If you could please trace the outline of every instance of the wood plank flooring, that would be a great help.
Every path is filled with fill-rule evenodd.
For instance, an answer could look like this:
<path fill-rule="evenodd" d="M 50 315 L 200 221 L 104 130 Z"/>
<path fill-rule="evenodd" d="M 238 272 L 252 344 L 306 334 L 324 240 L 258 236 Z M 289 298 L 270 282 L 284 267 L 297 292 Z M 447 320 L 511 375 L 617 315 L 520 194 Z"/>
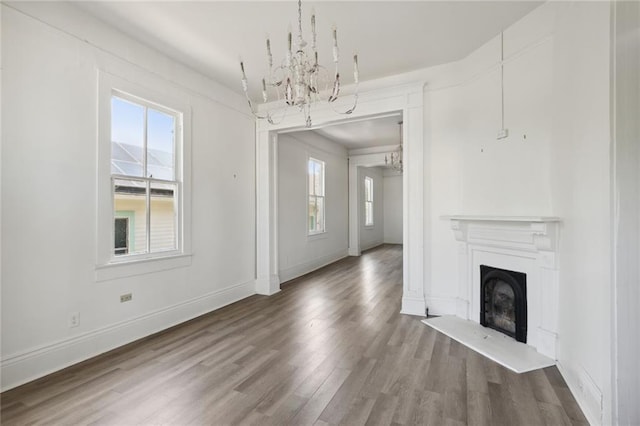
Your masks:
<path fill-rule="evenodd" d="M 402 289 L 402 246 L 385 245 L 364 253 L 360 258 L 348 258 L 283 285 L 282 292 L 270 297 L 253 296 L 219 310 L 1 394 L 1 420 L 3 425 L 44 424 L 89 424 L 122 425 L 144 424 L 349 425 L 584 425 L 588 424 L 556 367 L 517 375 L 419 322 L 420 318 L 399 314 Z"/>

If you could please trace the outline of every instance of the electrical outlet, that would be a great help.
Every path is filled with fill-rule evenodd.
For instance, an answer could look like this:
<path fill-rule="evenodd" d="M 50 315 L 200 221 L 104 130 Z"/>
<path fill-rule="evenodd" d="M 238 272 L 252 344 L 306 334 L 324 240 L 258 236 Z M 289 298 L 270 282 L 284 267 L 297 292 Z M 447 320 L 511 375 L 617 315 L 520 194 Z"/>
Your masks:
<path fill-rule="evenodd" d="M 69 317 L 69 327 L 72 328 L 79 326 L 79 312 L 72 312 Z"/>
<path fill-rule="evenodd" d="M 132 300 L 132 293 L 128 293 L 120 296 L 120 302 L 122 303 L 127 302 Z"/>

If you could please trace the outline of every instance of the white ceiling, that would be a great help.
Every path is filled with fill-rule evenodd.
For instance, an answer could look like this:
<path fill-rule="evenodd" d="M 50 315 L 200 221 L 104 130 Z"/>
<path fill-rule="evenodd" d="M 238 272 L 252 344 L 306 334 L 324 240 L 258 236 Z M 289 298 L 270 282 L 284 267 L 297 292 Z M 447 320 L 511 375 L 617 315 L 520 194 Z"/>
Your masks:
<path fill-rule="evenodd" d="M 345 85 L 352 82 L 352 54 L 359 53 L 360 80 L 373 79 L 411 71 L 462 59 L 543 2 L 535 1 L 362 1 L 327 1 L 303 2 L 303 34 L 308 40 L 310 12 L 314 7 L 316 14 L 320 63 L 328 67 L 331 63 L 331 26 L 337 24 L 341 59 L 341 73 Z M 241 93 L 239 57 L 244 59 L 253 99 L 257 100 L 259 82 L 266 71 L 265 35 L 270 34 L 275 64 L 285 56 L 287 25 L 297 25 L 297 3 L 290 1 L 90 1 L 73 3 L 84 10 L 129 35 L 198 71 Z M 337 125 L 315 131 L 351 149 L 399 143 L 397 117 Z"/>
<path fill-rule="evenodd" d="M 400 128 L 398 124 L 401 119 L 400 115 L 363 120 L 328 126 L 313 131 L 331 140 L 344 146 L 349 150 L 381 146 L 396 145 L 400 143 Z"/>
<path fill-rule="evenodd" d="M 461 59 L 543 2 L 516 1 L 317 1 L 303 3 L 303 33 L 308 40 L 310 12 L 315 7 L 320 62 L 328 67 L 331 63 L 331 26 L 336 23 L 341 56 L 341 74 L 345 77 L 345 84 L 352 82 L 352 55 L 358 52 L 361 80 L 373 79 L 428 67 Z M 74 4 L 125 33 L 241 93 L 239 57 L 244 59 L 250 84 L 256 91 L 266 70 L 265 34 L 270 34 L 275 64 L 285 57 L 287 28 L 290 23 L 295 30 L 297 23 L 297 5 L 295 1 L 87 1 Z"/>

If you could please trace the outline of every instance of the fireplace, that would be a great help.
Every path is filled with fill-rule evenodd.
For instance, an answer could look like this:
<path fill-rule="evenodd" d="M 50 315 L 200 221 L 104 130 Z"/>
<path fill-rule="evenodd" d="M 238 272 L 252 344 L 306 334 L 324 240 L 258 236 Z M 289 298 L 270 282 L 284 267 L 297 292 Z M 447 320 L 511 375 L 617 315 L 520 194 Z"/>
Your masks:
<path fill-rule="evenodd" d="M 507 276 L 497 273 L 492 276 L 502 279 L 509 291 L 501 283 L 498 297 L 515 300 L 525 307 L 516 314 L 514 339 L 524 341 L 545 356 L 556 360 L 557 329 L 559 306 L 559 273 L 557 256 L 560 227 L 560 219 L 556 217 L 449 216 L 451 227 L 458 242 L 458 295 L 454 302 L 441 308 L 443 312 L 455 312 L 458 317 L 479 323 L 485 306 L 485 296 L 481 287 L 486 278 L 480 274 L 482 265 L 502 270 Z M 436 306 L 440 300 L 434 297 L 428 300 L 430 307 Z M 517 273 L 524 273 L 524 279 L 519 283 Z M 517 271 L 516 275 L 509 274 L 509 271 Z"/>
<path fill-rule="evenodd" d="M 527 339 L 527 321 L 526 274 L 519 272 L 502 269 L 480 264 L 480 324 L 494 329 L 514 338 L 519 342 L 526 343 Z"/>

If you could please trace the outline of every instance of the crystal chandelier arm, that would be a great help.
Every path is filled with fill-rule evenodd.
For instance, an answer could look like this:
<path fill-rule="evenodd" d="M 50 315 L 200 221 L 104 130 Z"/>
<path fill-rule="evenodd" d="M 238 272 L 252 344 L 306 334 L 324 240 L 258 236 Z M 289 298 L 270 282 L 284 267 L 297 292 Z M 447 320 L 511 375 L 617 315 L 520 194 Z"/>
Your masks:
<path fill-rule="evenodd" d="M 316 57 L 316 65 L 317 63 L 317 53 L 316 32 L 316 28 L 315 11 L 316 10 L 312 9 L 311 21 L 312 39 L 312 49 Z"/>
<path fill-rule="evenodd" d="M 333 60 L 337 67 L 339 56 L 338 44 L 337 39 L 337 28 L 335 24 L 334 24 L 332 28 L 333 40 Z"/>
<path fill-rule="evenodd" d="M 248 93 L 248 87 L 247 78 L 245 73 L 245 69 L 243 61 L 241 59 L 240 64 L 242 75 L 242 85 L 244 94 L 247 101 L 249 105 L 251 111 L 254 116 L 259 119 L 266 119 L 270 120 L 270 114 L 262 115 L 258 114 Z M 267 96 L 264 93 L 263 91 L 263 96 Z M 263 83 L 264 85 L 264 78 Z"/>
<path fill-rule="evenodd" d="M 358 100 L 359 79 L 358 58 L 357 54 L 353 56 L 354 66 L 354 71 L 353 71 L 355 87 L 354 102 L 351 108 L 345 111 L 339 111 L 334 108 L 333 102 L 338 98 L 340 87 L 339 75 L 340 74 L 336 73 L 336 79 L 334 83 L 334 87 L 332 95 L 330 96 L 328 100 L 331 105 L 335 113 L 346 115 L 351 114 L 357 106 Z"/>
<path fill-rule="evenodd" d="M 272 83 L 273 79 L 273 56 L 272 56 L 270 39 L 267 35 L 266 41 L 266 45 L 268 62 L 269 75 L 268 77 L 269 79 L 269 83 Z"/>

